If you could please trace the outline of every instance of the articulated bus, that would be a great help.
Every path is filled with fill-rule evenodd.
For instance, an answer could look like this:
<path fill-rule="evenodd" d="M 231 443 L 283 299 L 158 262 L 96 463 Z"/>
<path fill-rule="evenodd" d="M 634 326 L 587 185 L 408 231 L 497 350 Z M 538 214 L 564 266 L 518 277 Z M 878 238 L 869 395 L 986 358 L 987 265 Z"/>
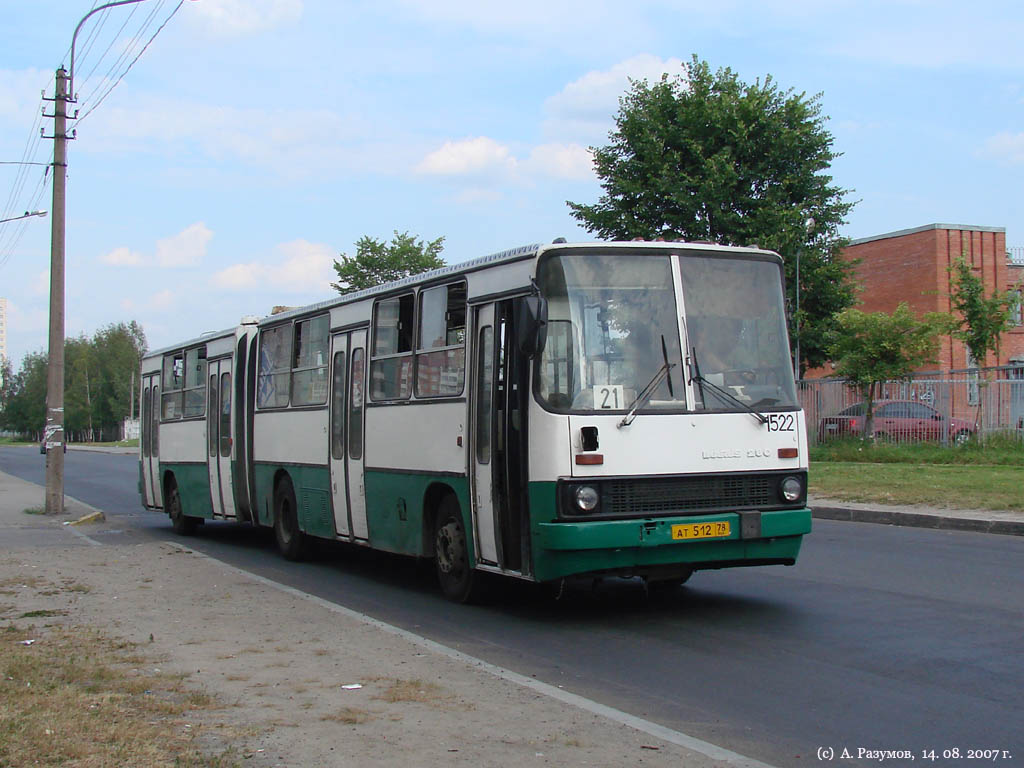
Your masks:
<path fill-rule="evenodd" d="M 204 520 L 232 520 L 272 529 L 282 555 L 300 560 L 315 537 L 433 560 L 443 593 L 457 602 L 474 599 L 486 572 L 555 585 L 571 577 L 634 576 L 658 586 L 683 583 L 695 570 L 794 563 L 812 518 L 806 502 L 808 445 L 787 344 L 781 257 L 763 249 L 660 242 L 556 243 L 515 249 L 267 317 L 147 354 L 142 361 L 143 400 L 139 483 L 144 507 L 167 512 L 176 532 L 189 534 Z"/>

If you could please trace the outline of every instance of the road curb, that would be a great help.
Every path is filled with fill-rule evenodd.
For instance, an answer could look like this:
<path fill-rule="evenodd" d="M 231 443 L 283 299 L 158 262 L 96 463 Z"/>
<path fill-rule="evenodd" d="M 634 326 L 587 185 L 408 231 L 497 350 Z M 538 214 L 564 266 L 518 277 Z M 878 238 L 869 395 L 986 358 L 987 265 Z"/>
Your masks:
<path fill-rule="evenodd" d="M 1024 536 L 1024 521 L 981 519 L 983 518 L 958 517 L 899 511 L 826 506 L 813 506 L 812 513 L 813 518 L 843 521 L 860 522 L 944 530 L 952 530 Z"/>

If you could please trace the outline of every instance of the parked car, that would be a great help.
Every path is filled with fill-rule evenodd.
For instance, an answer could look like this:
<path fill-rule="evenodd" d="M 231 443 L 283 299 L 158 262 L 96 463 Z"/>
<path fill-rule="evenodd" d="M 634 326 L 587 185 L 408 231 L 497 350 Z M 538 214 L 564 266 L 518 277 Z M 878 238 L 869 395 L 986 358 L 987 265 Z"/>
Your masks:
<path fill-rule="evenodd" d="M 947 420 L 945 416 L 934 408 L 916 401 L 889 400 L 876 402 L 874 408 L 874 434 L 876 439 L 897 442 L 928 441 L 941 442 L 946 436 L 953 445 L 963 445 L 974 435 L 974 425 L 966 420 L 955 418 Z M 835 415 L 820 419 L 818 433 L 819 441 L 849 436 L 863 436 L 865 404 L 861 402 L 845 408 Z"/>

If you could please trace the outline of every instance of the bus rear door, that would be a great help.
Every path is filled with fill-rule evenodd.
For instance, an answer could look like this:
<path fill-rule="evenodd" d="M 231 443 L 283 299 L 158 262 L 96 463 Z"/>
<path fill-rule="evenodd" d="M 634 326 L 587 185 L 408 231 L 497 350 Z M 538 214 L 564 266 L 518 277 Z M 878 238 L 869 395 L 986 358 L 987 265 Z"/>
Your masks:
<path fill-rule="evenodd" d="M 236 517 L 231 459 L 233 448 L 232 428 L 233 390 L 231 383 L 232 365 L 230 358 L 208 362 L 208 396 L 207 419 L 208 467 L 213 515 L 231 518 Z"/>

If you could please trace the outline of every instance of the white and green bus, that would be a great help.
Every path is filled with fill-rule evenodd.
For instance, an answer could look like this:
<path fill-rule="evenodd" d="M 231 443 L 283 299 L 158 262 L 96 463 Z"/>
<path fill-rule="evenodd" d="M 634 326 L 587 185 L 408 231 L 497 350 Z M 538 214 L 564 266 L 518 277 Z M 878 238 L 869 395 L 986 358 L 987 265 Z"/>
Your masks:
<path fill-rule="evenodd" d="M 147 354 L 142 361 L 143 399 L 140 486 L 144 506 L 167 512 L 177 532 L 191 533 L 202 520 L 234 520 L 272 528 L 283 556 L 299 560 L 314 537 L 434 560 L 442 591 L 456 601 L 472 599 L 485 572 L 544 583 L 579 576 L 635 576 L 657 584 L 682 583 L 697 569 L 794 563 L 812 518 L 806 502 L 808 445 L 787 343 L 781 258 L 768 250 L 659 242 L 556 243 L 518 248 L 278 314 Z"/>

